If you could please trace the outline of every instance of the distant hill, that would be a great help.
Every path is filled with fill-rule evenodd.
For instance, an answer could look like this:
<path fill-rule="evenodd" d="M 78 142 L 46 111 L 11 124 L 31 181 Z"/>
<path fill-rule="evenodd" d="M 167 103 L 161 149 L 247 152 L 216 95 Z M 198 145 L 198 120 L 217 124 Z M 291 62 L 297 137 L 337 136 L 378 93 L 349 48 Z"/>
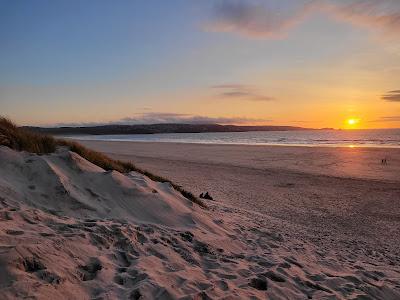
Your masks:
<path fill-rule="evenodd" d="M 237 132 L 260 131 L 284 131 L 307 130 L 308 128 L 289 126 L 242 126 L 230 125 L 208 124 L 151 124 L 147 125 L 107 125 L 84 127 L 60 127 L 54 128 L 32 127 L 24 127 L 33 131 L 56 135 L 105 135 L 128 134 L 145 134 L 168 133 L 192 133 L 215 132 Z"/>

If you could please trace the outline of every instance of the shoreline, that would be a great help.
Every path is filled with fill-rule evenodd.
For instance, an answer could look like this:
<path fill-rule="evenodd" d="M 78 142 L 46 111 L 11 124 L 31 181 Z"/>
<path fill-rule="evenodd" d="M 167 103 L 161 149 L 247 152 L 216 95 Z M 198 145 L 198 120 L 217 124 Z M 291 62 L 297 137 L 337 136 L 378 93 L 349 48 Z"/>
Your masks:
<path fill-rule="evenodd" d="M 289 147 L 294 147 L 317 148 L 359 148 L 396 149 L 400 149 L 400 145 L 387 145 L 365 144 L 303 144 L 284 144 L 274 143 L 276 144 L 268 143 L 229 143 L 197 142 L 193 142 L 161 141 L 163 140 L 157 141 L 133 140 L 109 139 L 80 139 L 74 136 L 64 136 L 60 138 L 65 138 L 74 140 L 82 142 L 117 142 L 140 143 L 163 143 L 178 144 L 213 145 L 230 146 L 228 145 L 237 146 L 254 146 Z"/>

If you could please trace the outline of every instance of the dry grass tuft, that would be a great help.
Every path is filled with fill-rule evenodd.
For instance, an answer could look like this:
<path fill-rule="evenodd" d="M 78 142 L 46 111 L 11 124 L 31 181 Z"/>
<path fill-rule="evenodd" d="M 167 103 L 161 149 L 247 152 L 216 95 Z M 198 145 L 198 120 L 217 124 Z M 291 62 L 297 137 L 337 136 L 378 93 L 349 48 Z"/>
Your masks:
<path fill-rule="evenodd" d="M 13 122 L 6 118 L 0 116 L 0 145 L 4 145 L 18 151 L 26 151 L 39 154 L 45 154 L 55 152 L 57 144 L 55 139 L 53 137 L 32 132 L 16 126 Z"/>
<path fill-rule="evenodd" d="M 79 144 L 79 143 L 67 140 L 56 139 L 51 136 L 32 132 L 26 129 L 20 128 L 7 118 L 0 117 L 0 144 L 11 148 L 18 151 L 25 151 L 38 154 L 40 155 L 52 153 L 60 146 L 68 147 L 70 151 L 74 152 L 94 164 L 106 170 L 115 170 L 123 173 L 127 173 L 133 171 L 138 172 L 157 182 L 168 182 L 179 192 L 185 197 L 195 203 L 203 207 L 207 207 L 205 204 L 191 193 L 167 179 L 153 174 L 145 170 L 138 168 L 132 163 L 112 159 L 101 153 L 89 149 Z"/>

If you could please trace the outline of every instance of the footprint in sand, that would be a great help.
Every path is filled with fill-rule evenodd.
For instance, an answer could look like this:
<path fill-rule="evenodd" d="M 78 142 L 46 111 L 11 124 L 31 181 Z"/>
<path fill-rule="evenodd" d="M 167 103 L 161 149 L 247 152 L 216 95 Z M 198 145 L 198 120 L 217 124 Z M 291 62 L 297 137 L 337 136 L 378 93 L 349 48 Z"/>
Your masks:
<path fill-rule="evenodd" d="M 265 278 L 257 277 L 256 278 L 252 278 L 249 283 L 249 287 L 250 286 L 258 290 L 267 290 L 268 288 L 268 284 L 266 279 Z"/>
<path fill-rule="evenodd" d="M 29 273 L 32 273 L 37 271 L 46 269 L 46 268 L 43 263 L 36 258 L 34 257 L 27 257 L 22 260 L 22 265 L 24 270 Z"/>
<path fill-rule="evenodd" d="M 53 284 L 59 284 L 61 281 L 61 277 L 56 274 L 49 271 L 47 269 L 45 265 L 35 257 L 27 257 L 22 260 L 22 265 L 25 272 L 31 273 L 35 274 L 38 278 L 48 283 Z"/>
<path fill-rule="evenodd" d="M 227 282 L 224 280 L 220 280 L 216 282 L 216 286 L 223 291 L 225 291 L 229 290 L 229 286 Z"/>
<path fill-rule="evenodd" d="M 207 259 L 209 260 L 204 260 L 203 264 L 205 269 L 208 270 L 212 270 L 219 269 L 221 266 L 222 265 L 218 262 L 213 260 Z"/>
<path fill-rule="evenodd" d="M 109 246 L 109 244 L 106 239 L 105 239 L 99 235 L 95 233 L 91 232 L 90 231 L 89 235 L 91 243 L 97 247 L 98 247 L 101 251 L 102 247 L 108 248 Z M 86 228 L 85 230 L 87 231 Z"/>
<path fill-rule="evenodd" d="M 324 287 L 319 284 L 307 280 L 303 280 L 297 276 L 293 278 L 293 280 L 297 285 L 300 290 L 308 297 L 312 297 L 312 294 L 316 292 L 317 291 L 322 291 L 330 294 L 333 292 L 327 288 Z"/>
<path fill-rule="evenodd" d="M 118 284 L 119 285 L 124 285 L 124 279 L 121 275 L 117 274 L 116 276 L 115 274 L 114 281 L 114 282 Z"/>
<path fill-rule="evenodd" d="M 253 273 L 250 270 L 246 269 L 239 269 L 237 272 L 240 276 L 246 278 L 250 277 Z"/>
<path fill-rule="evenodd" d="M 223 279 L 232 280 L 237 279 L 237 275 L 233 274 L 229 274 L 217 272 L 214 273 L 218 276 L 218 277 Z"/>
<path fill-rule="evenodd" d="M 205 255 L 214 254 L 214 253 L 208 244 L 199 241 L 195 241 L 194 244 L 194 250 L 200 254 L 201 256 Z"/>
<path fill-rule="evenodd" d="M 194 236 L 191 232 L 187 231 L 186 232 L 182 232 L 181 231 L 180 236 L 183 241 L 189 242 L 192 242 L 194 237 Z"/>
<path fill-rule="evenodd" d="M 143 245 L 143 244 L 147 242 L 148 238 L 147 240 L 147 237 L 139 232 L 136 233 L 137 239 L 137 241 Z"/>
<path fill-rule="evenodd" d="M 56 235 L 53 233 L 42 232 L 38 234 L 42 235 L 40 236 L 47 237 L 51 237 Z"/>
<path fill-rule="evenodd" d="M 262 275 L 271 280 L 272 281 L 281 283 L 286 282 L 286 279 L 282 276 L 272 271 L 269 271 L 262 274 Z"/>
<path fill-rule="evenodd" d="M 25 214 L 21 214 L 21 216 L 26 223 L 33 225 L 37 224 L 39 222 L 37 222 L 33 220 L 28 216 Z"/>
<path fill-rule="evenodd" d="M 302 269 L 303 267 L 303 265 L 297 262 L 295 258 L 291 257 L 288 257 L 284 258 L 287 262 L 298 267 Z"/>
<path fill-rule="evenodd" d="M 290 269 L 291 267 L 291 265 L 287 262 L 283 262 L 279 264 L 278 267 L 281 268 L 286 269 Z"/>
<path fill-rule="evenodd" d="M 24 233 L 25 232 L 21 230 L 17 230 L 9 229 L 7 231 L 6 229 L 6 234 L 11 235 L 23 235 Z"/>
<path fill-rule="evenodd" d="M 102 269 L 102 265 L 100 260 L 98 258 L 92 257 L 91 257 L 86 265 L 82 265 L 78 267 L 78 274 L 82 281 L 86 281 L 93 280 L 96 276 L 98 272 Z"/>
<path fill-rule="evenodd" d="M 41 270 L 37 272 L 36 273 L 37 277 L 46 282 L 52 284 L 59 284 L 61 283 L 61 279 L 57 274 L 50 272 L 47 270 Z"/>
<path fill-rule="evenodd" d="M 128 253 L 122 250 L 117 250 L 115 256 L 116 254 L 117 259 L 119 263 L 122 267 L 129 267 L 131 264 L 133 259 L 132 259 Z"/>
<path fill-rule="evenodd" d="M 1 211 L 0 214 L 0 221 L 8 221 L 13 220 L 13 218 L 11 214 L 9 213 L 11 212 L 5 211 Z"/>
<path fill-rule="evenodd" d="M 183 248 L 177 247 L 173 247 L 173 250 L 180 255 L 183 260 L 184 258 L 184 260 L 192 265 L 195 265 L 200 266 L 200 265 L 197 261 L 187 249 L 182 247 Z"/>
<path fill-rule="evenodd" d="M 144 273 L 140 273 L 136 270 L 130 270 L 130 271 L 122 273 L 116 274 L 114 277 L 114 282 L 118 284 L 119 285 L 127 287 L 132 287 L 136 285 L 140 282 L 148 278 L 148 275 Z"/>
<path fill-rule="evenodd" d="M 138 289 L 136 289 L 132 291 L 129 296 L 129 299 L 134 300 L 139 300 L 142 296 L 142 295 Z"/>
<path fill-rule="evenodd" d="M 146 250 L 146 252 L 150 255 L 154 256 L 162 260 L 167 260 L 167 257 L 163 254 L 156 250 L 155 248 L 151 247 L 147 247 Z"/>

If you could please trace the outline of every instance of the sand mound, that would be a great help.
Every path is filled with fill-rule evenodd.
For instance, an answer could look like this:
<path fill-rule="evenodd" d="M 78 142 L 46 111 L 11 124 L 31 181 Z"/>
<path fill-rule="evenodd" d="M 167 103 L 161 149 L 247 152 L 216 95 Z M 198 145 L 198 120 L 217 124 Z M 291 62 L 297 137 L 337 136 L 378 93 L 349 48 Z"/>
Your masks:
<path fill-rule="evenodd" d="M 53 154 L 40 156 L 12 151 L 5 147 L 0 147 L 0 294 L 3 299 L 35 298 L 40 299 L 237 299 L 400 299 L 398 258 L 382 257 L 378 259 L 352 249 L 333 254 L 328 247 L 319 247 L 298 237 L 294 238 L 268 227 L 284 228 L 285 224 L 277 223 L 273 220 L 258 220 L 257 216 L 216 203 L 211 205 L 211 211 L 202 210 L 175 191 L 169 184 L 157 183 L 137 173 L 123 174 L 116 172 L 107 172 L 73 153 L 62 149 Z"/>
<path fill-rule="evenodd" d="M 155 182 L 138 173 L 122 174 L 116 171 L 105 171 L 74 153 L 66 150 L 61 150 L 54 154 L 41 156 L 13 151 L 3 146 L 0 150 L 0 191 L 10 203 L 19 204 L 25 204 L 57 215 L 84 218 L 116 218 L 120 220 L 161 224 L 169 226 L 186 227 L 192 227 L 196 225 L 196 218 L 201 224 L 203 220 L 197 218 L 196 210 L 193 203 L 189 201 L 174 190 L 169 183 L 163 183 Z"/>

